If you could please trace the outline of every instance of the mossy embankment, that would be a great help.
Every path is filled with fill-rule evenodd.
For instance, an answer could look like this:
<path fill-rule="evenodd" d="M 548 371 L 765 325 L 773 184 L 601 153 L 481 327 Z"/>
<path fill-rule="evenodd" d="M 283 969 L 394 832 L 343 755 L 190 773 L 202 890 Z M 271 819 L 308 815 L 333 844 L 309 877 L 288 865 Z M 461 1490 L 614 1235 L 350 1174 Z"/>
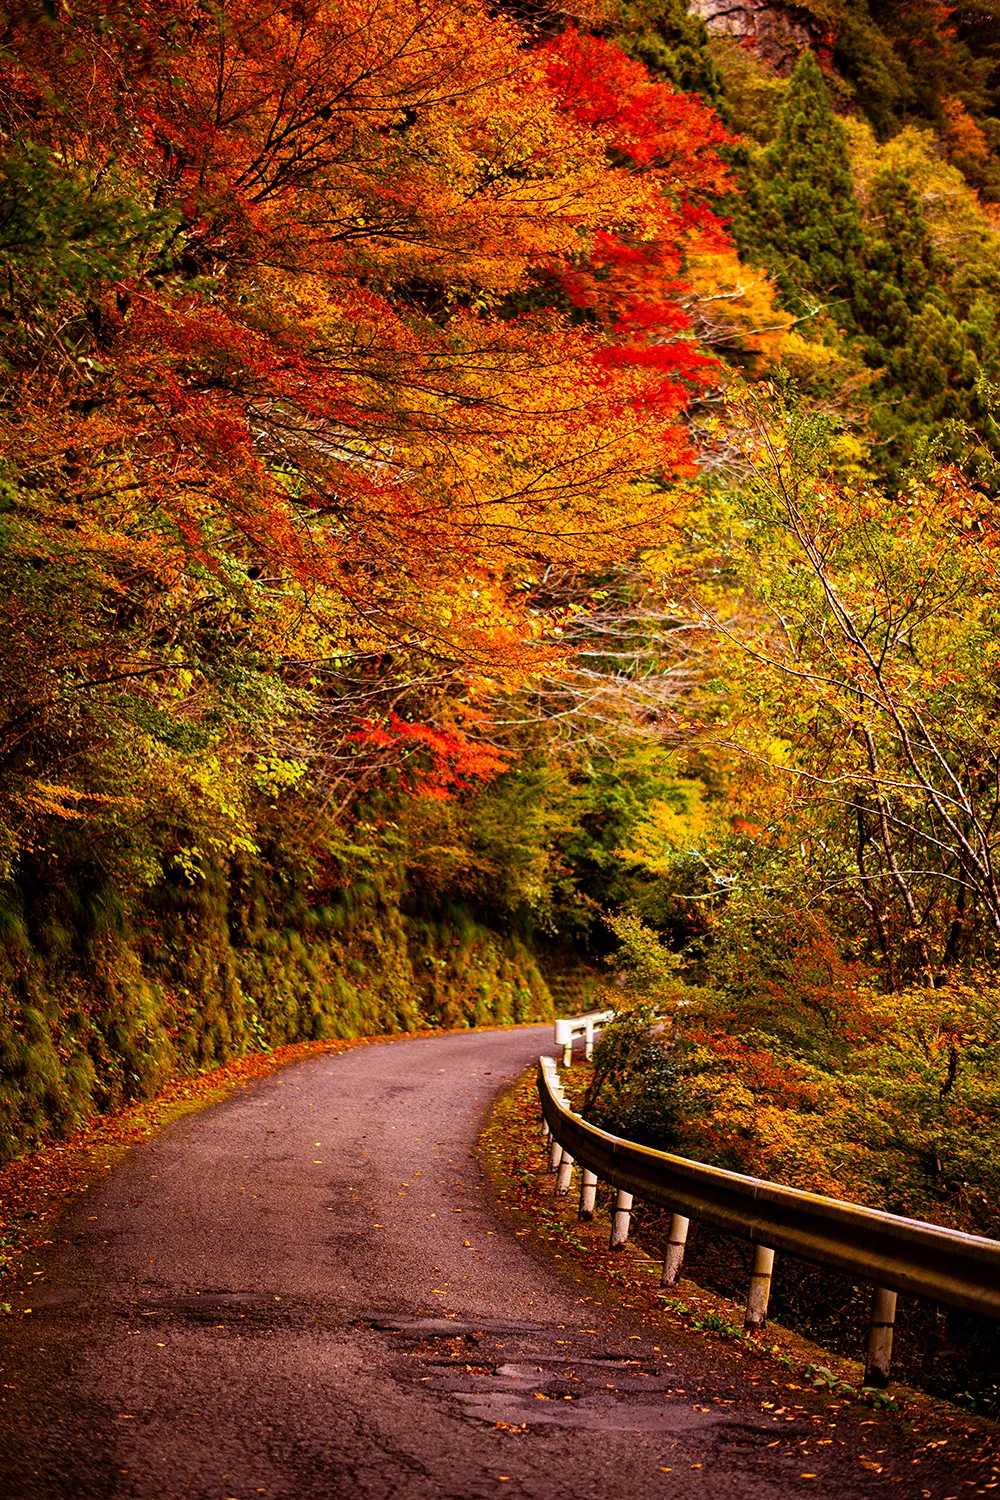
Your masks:
<path fill-rule="evenodd" d="M 111 887 L 75 871 L 62 882 L 8 884 L 0 911 L 0 1164 L 51 1137 L 65 1136 L 94 1116 L 155 1096 L 170 1079 L 211 1069 L 239 1057 L 290 1043 L 544 1019 L 552 1015 L 552 997 L 535 955 L 522 935 L 489 927 L 469 909 L 451 902 L 423 912 L 403 885 L 361 880 L 325 890 L 298 888 L 261 869 L 216 868 L 195 882 L 162 882 L 127 900 Z"/>

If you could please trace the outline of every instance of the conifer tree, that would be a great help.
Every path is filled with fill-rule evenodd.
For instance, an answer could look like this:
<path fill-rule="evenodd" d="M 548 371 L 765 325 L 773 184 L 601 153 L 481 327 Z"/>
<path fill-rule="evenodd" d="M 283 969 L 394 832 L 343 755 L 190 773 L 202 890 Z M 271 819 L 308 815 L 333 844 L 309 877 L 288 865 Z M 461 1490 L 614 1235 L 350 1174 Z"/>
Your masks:
<path fill-rule="evenodd" d="M 886 170 L 873 180 L 869 206 L 872 226 L 864 242 L 861 266 L 854 285 L 854 304 L 858 325 L 866 337 L 868 359 L 877 366 L 886 363 L 886 354 L 904 344 L 911 319 L 921 306 L 933 284 L 934 273 L 939 269 L 920 201 L 908 179 L 898 170 Z"/>
<path fill-rule="evenodd" d="M 610 31 L 616 43 L 628 56 L 641 62 L 657 76 L 670 82 L 679 90 L 698 93 L 728 124 L 728 112 L 723 78 L 713 59 L 704 22 L 696 14 L 689 14 L 685 0 L 619 0 Z"/>
<path fill-rule="evenodd" d="M 956 420 L 976 425 L 985 415 L 979 389 L 982 379 L 996 378 L 997 340 L 994 311 L 983 304 L 974 306 L 969 321 L 961 321 L 951 312 L 944 312 L 929 299 L 912 322 L 900 360 L 900 373 L 907 399 L 902 403 L 901 413 L 936 428 Z"/>
<path fill-rule="evenodd" d="M 882 347 L 882 375 L 872 389 L 870 422 L 884 472 L 893 484 L 898 481 L 919 447 L 933 443 L 948 460 L 959 465 L 978 482 L 994 489 L 1000 476 L 1000 433 L 993 395 L 1000 369 L 1000 339 L 995 309 L 987 303 L 974 303 L 967 320 L 959 319 L 942 290 L 934 286 L 918 310 L 908 320 L 904 336 L 896 348 Z M 869 345 L 869 357 L 874 359 L 879 347 L 873 339 Z"/>
<path fill-rule="evenodd" d="M 995 484 L 997 427 L 986 388 L 995 383 L 1000 360 L 995 306 L 982 299 L 974 301 L 963 319 L 948 266 L 935 251 L 920 200 L 904 173 L 889 169 L 873 179 L 868 206 L 870 224 L 854 284 L 853 305 L 865 360 L 880 374 L 871 388 L 873 400 L 870 419 L 885 471 L 892 480 L 898 479 L 918 444 L 936 440 L 951 459 L 969 467 L 984 482 Z"/>
<path fill-rule="evenodd" d="M 861 246 L 860 223 L 843 128 L 835 117 L 823 76 L 811 50 L 802 53 L 791 77 L 788 94 L 780 114 L 776 138 L 759 160 L 760 193 L 757 220 L 761 256 L 773 271 L 786 304 L 796 312 L 815 307 L 817 301 L 840 303 L 851 295 Z M 836 314 L 841 322 L 846 310 L 842 305 Z"/>

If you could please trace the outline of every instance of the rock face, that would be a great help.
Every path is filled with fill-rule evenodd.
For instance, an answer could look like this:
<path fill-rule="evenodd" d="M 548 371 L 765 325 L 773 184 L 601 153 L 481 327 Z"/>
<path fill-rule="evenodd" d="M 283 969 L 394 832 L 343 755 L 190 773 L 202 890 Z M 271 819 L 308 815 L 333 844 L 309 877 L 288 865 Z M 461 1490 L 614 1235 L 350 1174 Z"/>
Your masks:
<path fill-rule="evenodd" d="M 789 73 L 801 52 L 808 46 L 813 47 L 822 63 L 827 61 L 832 41 L 831 29 L 813 13 L 802 7 L 772 3 L 768 0 L 690 0 L 689 10 L 703 21 L 710 34 L 727 36 L 751 46 L 760 58 L 782 73 Z"/>

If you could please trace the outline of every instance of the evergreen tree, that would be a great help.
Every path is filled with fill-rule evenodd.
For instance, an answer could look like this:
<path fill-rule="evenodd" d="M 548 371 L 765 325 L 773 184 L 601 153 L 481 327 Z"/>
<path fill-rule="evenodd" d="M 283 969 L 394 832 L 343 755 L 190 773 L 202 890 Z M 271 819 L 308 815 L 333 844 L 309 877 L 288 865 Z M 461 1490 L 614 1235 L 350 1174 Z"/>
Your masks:
<path fill-rule="evenodd" d="M 843 128 L 835 117 L 823 75 L 811 51 L 802 53 L 791 77 L 787 98 L 780 113 L 776 139 L 758 160 L 759 206 L 756 217 L 759 253 L 775 275 L 784 300 L 792 311 L 806 311 L 818 301 L 841 302 L 852 294 L 861 244 L 861 229 Z M 843 321 L 845 309 L 839 309 L 838 321 Z"/>
<path fill-rule="evenodd" d="M 941 289 L 935 288 L 910 319 L 899 348 L 883 348 L 883 376 L 873 389 L 874 401 L 869 420 L 880 451 L 882 467 L 891 481 L 896 482 L 919 447 L 935 442 L 944 457 L 962 467 L 979 482 L 994 489 L 1000 476 L 1000 434 L 990 392 L 1000 373 L 1000 339 L 995 308 L 983 302 L 974 305 L 967 320 L 958 318 Z"/>
<path fill-rule="evenodd" d="M 948 264 L 935 252 L 920 200 L 904 174 L 890 169 L 873 178 L 868 208 L 870 221 L 853 290 L 853 306 L 864 358 L 880 374 L 871 389 L 870 423 L 886 474 L 895 482 L 920 444 L 936 440 L 951 460 L 968 466 L 982 482 L 995 483 L 997 429 L 984 392 L 1000 370 L 996 310 L 993 299 L 973 299 L 964 318 Z"/>
<path fill-rule="evenodd" d="M 699 16 L 688 13 L 686 0 L 620 0 L 610 31 L 617 45 L 629 56 L 641 62 L 655 74 L 673 84 L 678 90 L 697 93 L 718 112 L 724 122 L 729 123 L 723 79 L 711 55 L 708 32 Z"/>
<path fill-rule="evenodd" d="M 886 170 L 873 180 L 870 202 L 871 227 L 865 237 L 859 271 L 854 281 L 853 298 L 855 317 L 864 338 L 866 359 L 875 367 L 884 366 L 905 341 L 911 320 L 927 297 L 938 265 L 919 199 L 906 177 L 896 170 Z"/>
<path fill-rule="evenodd" d="M 915 99 L 915 84 L 904 62 L 894 51 L 892 40 L 881 26 L 873 21 L 869 6 L 864 0 L 860 4 L 849 1 L 838 8 L 833 45 L 833 63 L 838 73 L 850 82 L 858 105 L 870 121 L 880 139 L 886 139 L 898 129 L 900 118 Z"/>
<path fill-rule="evenodd" d="M 951 312 L 945 313 L 929 299 L 912 322 L 898 368 L 907 397 L 902 404 L 901 414 L 936 428 L 955 420 L 974 424 L 981 415 L 977 393 L 980 380 L 985 373 L 969 338 L 974 327 L 961 321 Z M 988 310 L 979 308 L 976 328 L 988 362 L 995 356 L 995 331 Z"/>

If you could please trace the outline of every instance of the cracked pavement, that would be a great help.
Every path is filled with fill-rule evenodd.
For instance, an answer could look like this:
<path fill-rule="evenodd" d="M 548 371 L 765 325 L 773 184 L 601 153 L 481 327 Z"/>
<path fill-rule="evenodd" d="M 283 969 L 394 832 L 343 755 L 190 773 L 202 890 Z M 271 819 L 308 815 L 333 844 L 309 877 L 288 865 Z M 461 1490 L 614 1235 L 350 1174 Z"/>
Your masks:
<path fill-rule="evenodd" d="M 167 1500 L 167 1496 L 215 1500 L 517 1496 L 540 1500 L 697 1496 L 774 1500 L 791 1495 L 945 1497 L 970 1493 L 969 1483 L 938 1450 L 927 1450 L 890 1421 L 842 1411 L 818 1394 L 798 1392 L 779 1408 L 726 1348 L 630 1323 L 611 1303 L 600 1307 L 497 1212 L 474 1154 L 477 1136 L 495 1094 L 551 1045 L 550 1027 L 401 1040 L 295 1064 L 152 1137 L 78 1203 L 58 1231 L 66 1239 L 32 1258 L 24 1292 L 0 1328 L 0 1494 L 7 1500 Z"/>

